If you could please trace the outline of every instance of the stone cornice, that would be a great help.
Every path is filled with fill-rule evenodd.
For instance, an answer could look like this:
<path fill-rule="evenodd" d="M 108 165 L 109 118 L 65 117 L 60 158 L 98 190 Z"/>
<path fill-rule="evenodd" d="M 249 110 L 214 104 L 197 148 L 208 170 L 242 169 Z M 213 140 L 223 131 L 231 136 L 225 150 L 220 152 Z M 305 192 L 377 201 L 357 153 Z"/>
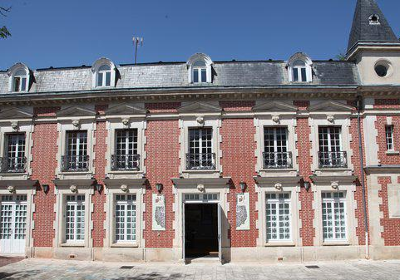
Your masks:
<path fill-rule="evenodd" d="M 384 174 L 399 173 L 400 171 L 400 165 L 378 165 L 374 166 L 366 166 L 364 169 L 365 171 L 368 175 L 373 174 Z"/>
<path fill-rule="evenodd" d="M 38 181 L 36 180 L 0 180 L 0 187 L 4 187 L 13 186 L 17 188 L 25 188 L 23 189 L 29 188 L 27 189 L 35 187 L 38 183 Z"/>
<path fill-rule="evenodd" d="M 148 181 L 148 179 L 144 178 L 140 179 L 105 179 L 104 182 L 107 188 L 119 188 L 123 185 L 126 185 L 128 189 L 129 188 L 145 188 Z"/>
<path fill-rule="evenodd" d="M 254 177 L 255 182 L 260 185 L 263 186 L 272 186 L 278 183 L 286 185 L 298 185 L 300 182 L 302 178 L 301 176 L 275 176 L 271 177 Z"/>
<path fill-rule="evenodd" d="M 206 188 L 209 187 L 224 187 L 229 188 L 229 184 L 232 178 L 228 177 L 224 177 L 226 178 L 192 178 L 188 179 L 184 178 L 173 178 L 172 180 L 176 188 L 196 188 L 199 184 L 203 184 Z"/>

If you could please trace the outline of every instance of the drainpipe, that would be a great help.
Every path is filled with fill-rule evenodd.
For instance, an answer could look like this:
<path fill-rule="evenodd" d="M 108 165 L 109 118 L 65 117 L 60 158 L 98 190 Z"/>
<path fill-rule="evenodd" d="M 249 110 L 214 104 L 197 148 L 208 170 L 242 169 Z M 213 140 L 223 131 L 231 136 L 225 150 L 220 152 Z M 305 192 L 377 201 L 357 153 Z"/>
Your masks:
<path fill-rule="evenodd" d="M 363 205 L 364 217 L 365 229 L 365 233 L 366 259 L 369 259 L 369 229 L 367 208 L 366 193 L 365 181 L 364 168 L 364 161 L 363 154 L 364 156 L 364 151 L 362 143 L 361 117 L 362 103 L 362 96 L 358 95 L 357 98 L 356 103 L 358 114 L 357 113 L 358 125 L 359 147 L 360 160 L 361 176 L 362 193 Z"/>

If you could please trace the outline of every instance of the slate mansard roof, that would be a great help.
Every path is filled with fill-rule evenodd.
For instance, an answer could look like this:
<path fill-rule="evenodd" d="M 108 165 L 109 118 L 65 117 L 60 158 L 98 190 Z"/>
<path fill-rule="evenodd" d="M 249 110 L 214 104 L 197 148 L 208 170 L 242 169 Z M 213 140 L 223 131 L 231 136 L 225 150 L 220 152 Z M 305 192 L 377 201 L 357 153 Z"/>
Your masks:
<path fill-rule="evenodd" d="M 233 61 L 231 62 L 214 62 L 212 67 L 213 77 L 212 83 L 204 85 L 189 84 L 188 79 L 188 68 L 186 63 L 164 63 L 129 65 L 118 66 L 116 86 L 110 89 L 127 89 L 170 88 L 216 87 L 289 86 L 294 85 L 289 82 L 287 63 L 280 61 Z M 77 67 L 75 68 L 57 68 L 41 69 L 32 71 L 32 80 L 30 90 L 24 94 L 37 93 L 43 93 L 72 92 L 93 90 L 92 83 L 92 77 L 93 73 L 91 67 Z M 314 61 L 312 66 L 313 70 L 313 83 L 295 84 L 299 86 L 342 86 L 359 84 L 357 70 L 354 63 L 342 61 Z M 9 76 L 3 70 L 0 74 L 0 94 L 9 94 Z"/>

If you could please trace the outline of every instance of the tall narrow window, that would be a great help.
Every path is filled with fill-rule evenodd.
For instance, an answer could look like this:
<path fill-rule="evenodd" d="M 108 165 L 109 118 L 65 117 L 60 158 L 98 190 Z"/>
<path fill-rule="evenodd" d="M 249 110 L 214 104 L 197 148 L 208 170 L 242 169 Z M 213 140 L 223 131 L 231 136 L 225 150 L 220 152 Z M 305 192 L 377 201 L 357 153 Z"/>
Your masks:
<path fill-rule="evenodd" d="M 385 129 L 386 129 L 386 140 L 387 150 L 390 151 L 394 151 L 394 127 L 391 125 L 387 125 Z"/>
<path fill-rule="evenodd" d="M 296 82 L 306 82 L 308 81 L 306 65 L 304 61 L 298 60 L 294 62 L 292 67 L 293 75 L 293 81 Z"/>
<path fill-rule="evenodd" d="M 347 237 L 346 220 L 346 196 L 345 192 L 322 192 L 322 211 L 323 233 L 323 237 L 324 241 L 346 241 Z"/>
<path fill-rule="evenodd" d="M 136 195 L 116 195 L 115 210 L 115 239 L 116 243 L 123 242 L 132 242 L 136 241 Z"/>
<path fill-rule="evenodd" d="M 16 92 L 23 92 L 27 90 L 27 74 L 25 70 L 19 70 L 14 74 L 13 79 L 13 91 Z"/>
<path fill-rule="evenodd" d="M 98 69 L 97 78 L 97 87 L 109 87 L 111 84 L 111 67 L 108 65 L 103 65 Z"/>
<path fill-rule="evenodd" d="M 193 83 L 206 83 L 207 81 L 207 69 L 206 64 L 205 62 L 200 60 L 200 61 L 195 62 L 193 65 L 192 76 L 193 74 Z"/>
<path fill-rule="evenodd" d="M 290 193 L 267 193 L 266 196 L 266 220 L 267 242 L 276 241 L 290 241 L 292 237 L 291 236 L 291 216 L 290 197 Z"/>
<path fill-rule="evenodd" d="M 138 170 L 140 165 L 139 164 L 140 159 L 138 153 L 138 133 L 137 129 L 132 129 L 128 130 L 116 130 L 116 147 L 115 154 L 113 158 L 113 170 Z"/>
<path fill-rule="evenodd" d="M 319 164 L 320 168 L 347 168 L 347 153 L 342 150 L 341 131 L 341 127 L 319 127 Z"/>
<path fill-rule="evenodd" d="M 67 141 L 66 154 L 63 158 L 63 171 L 87 171 L 89 167 L 89 160 L 87 148 L 87 131 L 81 131 L 77 132 L 73 131 L 74 132 L 67 132 Z"/>
<path fill-rule="evenodd" d="M 291 153 L 289 153 L 287 148 L 288 134 L 286 127 L 264 127 L 264 169 L 273 168 L 288 168 L 292 167 Z"/>
<path fill-rule="evenodd" d="M 189 152 L 187 155 L 187 167 L 189 170 L 200 169 L 198 170 L 205 169 L 211 170 L 215 169 L 215 155 L 212 151 L 212 128 L 201 128 L 199 129 L 189 129 Z"/>
<path fill-rule="evenodd" d="M 1 166 L 1 172 L 10 172 L 21 173 L 25 172 L 25 166 L 26 162 L 25 153 L 25 134 L 21 133 L 16 134 L 8 134 L 6 139 L 6 143 L 7 149 L 6 156 L 2 159 Z"/>
<path fill-rule="evenodd" d="M 65 236 L 66 242 L 83 242 L 85 238 L 85 195 L 66 195 L 65 214 Z"/>

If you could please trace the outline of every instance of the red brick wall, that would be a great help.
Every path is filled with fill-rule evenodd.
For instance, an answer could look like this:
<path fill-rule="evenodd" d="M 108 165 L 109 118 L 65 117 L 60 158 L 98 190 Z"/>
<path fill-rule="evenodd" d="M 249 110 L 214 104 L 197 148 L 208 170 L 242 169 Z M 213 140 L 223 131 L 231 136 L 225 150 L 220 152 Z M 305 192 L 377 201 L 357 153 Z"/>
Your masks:
<path fill-rule="evenodd" d="M 311 147 L 310 136 L 311 130 L 309 126 L 309 118 L 297 118 L 297 125 L 296 129 L 297 139 L 296 147 L 298 151 L 298 156 L 297 160 L 299 167 L 300 175 L 303 176 L 304 180 L 310 182 L 309 176 L 312 175 L 311 168 L 313 158 L 311 154 Z M 313 246 L 313 240 L 315 236 L 315 230 L 313 224 L 314 216 L 315 214 L 312 208 L 313 198 L 313 191 L 307 191 L 302 187 L 299 195 L 299 199 L 301 203 L 301 208 L 299 212 L 299 215 L 302 225 L 300 229 L 300 236 L 302 239 L 303 246 Z M 306 101 L 295 101 L 293 105 L 297 106 L 300 110 L 306 110 L 310 103 Z"/>
<path fill-rule="evenodd" d="M 237 111 L 235 112 L 244 111 L 251 111 L 252 107 L 256 104 L 255 103 L 254 101 L 222 101 L 221 100 L 220 105 L 225 111 Z"/>
<path fill-rule="evenodd" d="M 400 99 L 376 99 L 375 101 L 374 108 L 379 109 L 381 109 L 400 108 Z"/>
<path fill-rule="evenodd" d="M 396 165 L 400 164 L 400 155 L 392 154 L 386 154 L 387 150 L 386 141 L 386 134 L 387 116 L 377 116 L 377 119 L 375 123 L 375 127 L 377 130 L 377 138 L 376 138 L 379 149 L 378 152 L 378 159 L 382 165 Z M 394 147 L 395 151 L 400 151 L 400 116 L 392 116 L 392 124 L 394 128 Z"/>
<path fill-rule="evenodd" d="M 378 196 L 382 198 L 382 203 L 380 206 L 380 211 L 383 212 L 383 217 L 381 220 L 381 224 L 384 230 L 383 229 L 382 237 L 384 241 L 385 246 L 400 246 L 400 219 L 394 219 L 389 218 L 388 197 L 388 192 L 387 185 L 392 183 L 390 177 L 379 177 L 377 182 L 381 185 L 381 189 Z"/>
<path fill-rule="evenodd" d="M 103 179 L 105 178 L 105 169 L 107 162 L 105 157 L 107 149 L 106 138 L 107 137 L 106 122 L 102 121 L 103 122 L 97 122 L 96 127 L 95 135 L 96 143 L 94 147 L 95 157 L 94 165 L 95 169 L 95 178 L 97 182 L 104 185 Z M 92 197 L 92 201 L 94 205 L 92 216 L 93 226 L 92 234 L 93 242 L 93 247 L 102 247 L 105 234 L 104 225 L 105 217 L 104 204 L 106 199 L 104 190 L 100 193 L 96 191 Z"/>
<path fill-rule="evenodd" d="M 180 162 L 179 155 L 180 147 L 179 140 L 180 132 L 178 120 L 164 120 L 160 121 L 148 121 L 145 133 L 146 139 L 146 143 L 145 147 L 146 155 L 145 163 L 146 167 L 146 176 L 150 182 L 144 198 L 145 208 L 144 218 L 145 222 L 144 238 L 146 247 L 151 248 L 172 248 L 175 233 L 173 227 L 174 215 L 173 208 L 174 199 L 172 191 L 173 187 L 171 178 L 179 178 L 179 170 Z M 163 189 L 162 194 L 165 194 L 166 212 L 166 231 L 152 231 L 152 194 L 157 192 L 155 186 L 156 182 L 163 184 Z M 157 110 L 157 112 L 162 112 L 174 110 L 181 105 L 178 103 L 165 103 L 165 107 L 160 104 L 146 104 L 146 108 L 150 110 Z"/>
<path fill-rule="evenodd" d="M 36 124 L 32 136 L 33 140 L 32 155 L 32 161 L 31 165 L 32 169 L 32 180 L 39 180 L 40 185 L 47 184 L 51 187 L 49 191 L 46 195 L 39 187 L 35 196 L 34 195 L 35 211 L 33 216 L 35 227 L 33 231 L 34 246 L 39 247 L 52 247 L 54 235 L 53 222 L 55 219 L 54 206 L 55 202 L 54 185 L 52 181 L 55 176 L 55 171 L 57 167 L 57 160 L 56 156 L 58 151 L 57 140 L 58 139 L 57 124 Z M 41 109 L 34 113 L 41 114 L 44 112 L 51 113 L 52 110 L 45 110 Z"/>
<path fill-rule="evenodd" d="M 222 138 L 221 148 L 223 157 L 221 161 L 224 177 L 232 177 L 233 184 L 231 187 L 228 197 L 229 206 L 228 219 L 231 226 L 230 235 L 232 247 L 255 247 L 258 236 L 258 231 L 256 228 L 256 222 L 258 218 L 258 214 L 256 211 L 257 193 L 255 191 L 255 183 L 253 177 L 257 174 L 255 173 L 256 159 L 255 155 L 256 145 L 254 140 L 255 132 L 254 119 L 223 119 L 220 131 Z M 247 184 L 247 190 L 250 195 L 250 231 L 236 231 L 236 194 L 241 193 L 240 184 L 241 180 Z"/>

